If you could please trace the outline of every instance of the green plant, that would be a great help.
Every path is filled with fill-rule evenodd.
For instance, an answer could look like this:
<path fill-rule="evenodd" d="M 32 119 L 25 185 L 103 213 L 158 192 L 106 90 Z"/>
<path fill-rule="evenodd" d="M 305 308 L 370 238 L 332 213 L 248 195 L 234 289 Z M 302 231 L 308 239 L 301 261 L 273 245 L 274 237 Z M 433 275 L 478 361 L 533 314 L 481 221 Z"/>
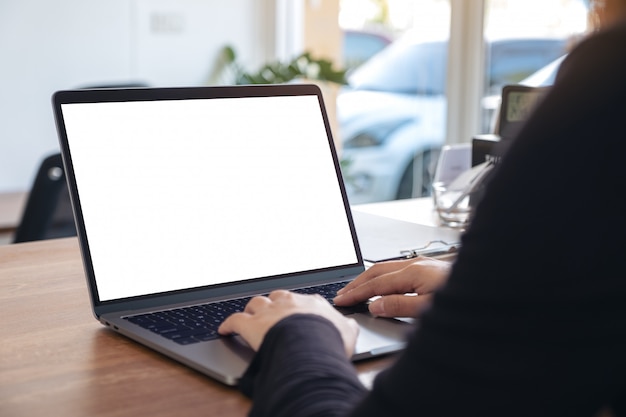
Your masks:
<path fill-rule="evenodd" d="M 343 85 L 347 84 L 346 77 L 346 70 L 334 68 L 332 62 L 326 59 L 314 58 L 309 52 L 305 52 L 289 61 L 284 63 L 277 61 L 265 64 L 257 72 L 247 72 L 238 61 L 236 51 L 230 46 L 226 46 L 221 50 L 220 62 L 221 72 L 226 71 L 230 73 L 231 83 L 238 84 L 274 84 L 285 83 L 300 79 L 318 80 Z"/>

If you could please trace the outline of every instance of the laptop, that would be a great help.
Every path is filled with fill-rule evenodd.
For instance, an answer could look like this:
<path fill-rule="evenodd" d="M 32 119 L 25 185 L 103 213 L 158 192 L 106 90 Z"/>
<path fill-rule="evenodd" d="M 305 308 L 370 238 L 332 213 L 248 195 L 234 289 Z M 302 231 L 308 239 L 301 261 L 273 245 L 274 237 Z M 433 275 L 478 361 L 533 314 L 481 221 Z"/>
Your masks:
<path fill-rule="evenodd" d="M 59 91 L 53 95 L 53 107 L 77 228 L 77 232 L 94 315 L 105 326 L 225 384 L 235 386 L 254 355 L 252 351 L 238 336 L 219 337 L 214 329 L 232 312 L 241 310 L 250 297 L 283 288 L 305 293 L 321 292 L 331 300 L 336 290 L 365 270 L 321 93 L 315 85 L 289 85 L 114 89 Z M 403 321 L 371 317 L 365 308 L 343 310 L 357 321 L 361 328 L 354 361 L 402 350 L 410 325 Z"/>

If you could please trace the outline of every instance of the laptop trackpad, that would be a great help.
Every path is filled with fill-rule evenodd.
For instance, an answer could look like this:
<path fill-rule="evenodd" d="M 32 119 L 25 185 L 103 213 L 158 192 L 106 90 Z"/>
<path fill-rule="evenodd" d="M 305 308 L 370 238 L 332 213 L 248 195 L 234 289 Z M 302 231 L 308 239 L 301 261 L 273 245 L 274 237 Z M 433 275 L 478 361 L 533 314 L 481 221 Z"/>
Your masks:
<path fill-rule="evenodd" d="M 359 325 L 360 330 L 353 360 L 365 359 L 374 356 L 398 351 L 404 349 L 409 334 L 415 327 L 411 324 L 404 321 L 393 319 L 377 318 L 367 313 L 350 314 L 349 317 L 355 319 Z"/>

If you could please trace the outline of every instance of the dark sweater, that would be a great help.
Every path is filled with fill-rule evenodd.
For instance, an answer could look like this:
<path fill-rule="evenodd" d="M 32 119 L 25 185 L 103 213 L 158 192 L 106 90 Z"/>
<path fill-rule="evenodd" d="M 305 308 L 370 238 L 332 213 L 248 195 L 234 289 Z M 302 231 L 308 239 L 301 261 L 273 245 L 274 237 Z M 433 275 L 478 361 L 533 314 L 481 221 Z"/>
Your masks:
<path fill-rule="evenodd" d="M 241 385 L 254 401 L 251 416 L 412 416 L 592 416 L 601 408 L 611 406 L 615 415 L 626 416 L 626 202 L 626 24 L 585 39 L 563 62 L 554 86 L 510 145 L 484 192 L 446 285 L 435 296 L 431 308 L 422 315 L 420 326 L 396 364 L 378 376 L 370 393 L 362 387 L 344 353 L 339 334 L 329 322 L 316 316 L 293 316 L 282 321 L 270 331 Z"/>

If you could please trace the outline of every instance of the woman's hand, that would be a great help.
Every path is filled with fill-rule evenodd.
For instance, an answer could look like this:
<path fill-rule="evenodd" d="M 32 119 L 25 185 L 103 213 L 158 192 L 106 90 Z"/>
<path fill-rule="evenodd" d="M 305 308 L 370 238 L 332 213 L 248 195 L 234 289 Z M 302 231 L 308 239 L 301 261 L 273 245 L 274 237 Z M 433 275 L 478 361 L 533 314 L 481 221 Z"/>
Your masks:
<path fill-rule="evenodd" d="M 295 314 L 314 314 L 324 317 L 333 323 L 342 337 L 347 356 L 351 356 L 354 350 L 358 333 L 358 326 L 355 320 L 343 316 L 322 297 L 318 295 L 304 295 L 282 290 L 271 292 L 268 297 L 260 296 L 252 298 L 246 306 L 243 312 L 232 314 L 222 323 L 218 330 L 220 334 L 225 335 L 236 333 L 240 335 L 254 350 L 258 350 L 267 332 L 277 323 L 285 317 Z"/>
<path fill-rule="evenodd" d="M 382 262 L 374 265 L 364 272 L 338 292 L 334 302 L 337 306 L 349 306 L 369 299 L 376 296 L 381 296 L 369 304 L 369 310 L 372 314 L 383 317 L 415 317 L 430 301 L 432 292 L 444 284 L 447 279 L 451 263 L 445 261 L 424 257 L 419 258 L 397 261 Z"/>

